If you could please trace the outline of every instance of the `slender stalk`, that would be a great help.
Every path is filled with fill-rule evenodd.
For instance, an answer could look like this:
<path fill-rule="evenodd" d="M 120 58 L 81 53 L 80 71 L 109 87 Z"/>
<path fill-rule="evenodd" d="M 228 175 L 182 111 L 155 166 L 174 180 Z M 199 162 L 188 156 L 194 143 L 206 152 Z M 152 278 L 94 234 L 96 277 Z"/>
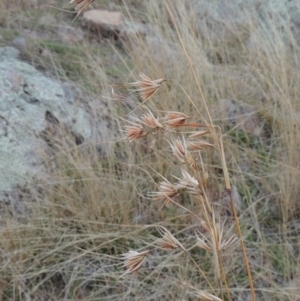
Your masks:
<path fill-rule="evenodd" d="M 220 127 L 219 130 L 219 137 L 218 142 L 219 150 L 221 158 L 221 162 L 224 176 L 225 184 L 226 189 L 229 191 L 231 191 L 230 177 L 229 176 L 228 169 L 226 163 L 225 154 L 223 144 L 222 133 Z"/>
<path fill-rule="evenodd" d="M 235 221 L 237 228 L 238 234 L 240 238 L 241 246 L 243 254 L 245 264 L 248 276 L 249 283 L 252 297 L 252 301 L 256 301 L 256 297 L 254 289 L 253 281 L 250 267 L 246 251 L 245 246 L 243 240 L 242 234 L 235 207 L 232 195 L 232 191 L 231 188 L 228 192 L 230 199 L 230 201 L 232 212 L 234 216 Z"/>
<path fill-rule="evenodd" d="M 232 300 L 229 289 L 227 282 L 226 276 L 225 274 L 223 262 L 221 256 L 219 252 L 219 259 L 221 271 L 222 276 L 224 281 L 224 286 L 225 284 L 226 291 L 228 298 L 229 301 L 233 301 Z"/>

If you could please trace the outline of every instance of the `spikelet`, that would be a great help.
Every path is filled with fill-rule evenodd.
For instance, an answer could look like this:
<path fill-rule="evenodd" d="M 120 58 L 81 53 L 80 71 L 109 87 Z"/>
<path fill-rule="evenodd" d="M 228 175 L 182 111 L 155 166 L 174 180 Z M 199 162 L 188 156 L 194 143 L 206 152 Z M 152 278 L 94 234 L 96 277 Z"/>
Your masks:
<path fill-rule="evenodd" d="M 146 133 L 141 125 L 132 123 L 132 125 L 126 126 L 125 127 L 125 131 L 128 141 L 130 142 L 136 139 L 144 137 L 148 134 Z"/>
<path fill-rule="evenodd" d="M 184 113 L 172 111 L 170 113 L 169 111 L 164 119 L 165 119 L 166 126 L 167 125 L 170 127 L 174 127 L 174 128 L 178 127 L 183 126 L 188 118 L 190 118 L 188 115 L 187 117 Z"/>
<path fill-rule="evenodd" d="M 145 114 L 141 117 L 141 122 L 145 125 L 153 129 L 156 129 L 163 128 L 163 125 L 159 122 L 158 118 L 155 118 L 153 114 L 150 110 L 148 110 L 149 112 Z"/>
<path fill-rule="evenodd" d="M 199 185 L 199 183 L 197 179 L 189 174 L 186 170 L 182 169 L 182 178 L 176 178 L 180 181 L 174 186 L 179 190 L 182 189 L 186 189 L 189 193 L 193 194 L 198 195 L 202 194 L 202 191 Z"/>
<path fill-rule="evenodd" d="M 187 146 L 190 151 L 202 151 L 207 149 L 208 148 L 213 147 L 213 144 L 211 144 L 203 140 L 194 140 L 196 141 L 191 141 L 187 142 Z"/>
<path fill-rule="evenodd" d="M 176 196 L 179 195 L 178 191 L 174 185 L 167 180 L 165 178 L 165 180 L 159 183 L 159 191 L 157 192 L 152 193 L 152 194 L 156 200 L 161 200 L 165 201 L 164 206 L 168 208 L 171 204 L 172 203 L 171 199 Z"/>
<path fill-rule="evenodd" d="M 161 79 L 151 80 L 149 77 L 142 73 L 139 74 L 139 75 L 141 79 L 135 82 L 127 84 L 138 88 L 135 90 L 134 91 L 139 93 L 143 101 L 143 103 L 146 101 L 156 93 L 160 87 L 163 82 L 167 80 L 163 79 Z"/>
<path fill-rule="evenodd" d="M 181 140 L 178 138 L 175 139 L 171 138 L 172 140 L 172 145 L 170 142 L 171 149 L 173 153 L 173 154 L 181 163 L 185 163 L 185 158 L 188 152 L 187 149 L 187 145 L 185 140 L 183 136 L 182 140 Z"/>
<path fill-rule="evenodd" d="M 173 250 L 179 248 L 183 250 L 184 250 L 183 246 L 180 243 L 168 230 L 163 227 L 160 227 L 163 229 L 158 228 L 159 233 L 162 235 L 162 238 L 157 240 L 157 244 L 163 249 L 168 250 Z"/>
<path fill-rule="evenodd" d="M 144 262 L 145 262 L 147 254 L 150 252 L 148 251 L 139 252 L 130 250 L 130 251 L 122 255 L 124 261 L 124 267 L 126 267 L 126 271 L 121 277 L 125 276 L 125 275 L 133 273 L 138 271 Z"/>

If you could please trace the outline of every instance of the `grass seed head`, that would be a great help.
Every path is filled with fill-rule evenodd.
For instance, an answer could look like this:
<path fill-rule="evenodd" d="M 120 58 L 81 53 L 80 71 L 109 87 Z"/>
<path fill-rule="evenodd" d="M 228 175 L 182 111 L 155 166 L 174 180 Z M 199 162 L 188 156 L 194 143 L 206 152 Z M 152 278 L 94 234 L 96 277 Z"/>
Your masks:
<path fill-rule="evenodd" d="M 192 194 L 198 195 L 203 193 L 199 185 L 199 183 L 197 179 L 189 174 L 186 170 L 182 169 L 182 178 L 179 178 L 179 182 L 177 183 L 175 187 L 179 190 L 181 189 L 185 189 Z"/>
<path fill-rule="evenodd" d="M 173 112 L 168 112 L 168 113 L 164 119 L 166 120 L 166 124 L 170 127 L 179 127 L 185 124 L 186 120 L 190 117 L 188 115 L 187 117 L 184 113 L 172 111 Z"/>
<path fill-rule="evenodd" d="M 171 149 L 174 155 L 181 163 L 185 163 L 185 158 L 188 152 L 187 149 L 187 145 L 185 140 L 184 137 L 182 137 L 182 141 L 180 138 L 173 139 L 172 137 L 172 145 L 170 142 Z"/>
<path fill-rule="evenodd" d="M 203 140 L 198 140 L 194 141 L 191 141 L 187 142 L 187 146 L 190 151 L 202 151 L 207 149 L 208 148 L 213 147 L 213 144 L 211 144 Z"/>
<path fill-rule="evenodd" d="M 179 248 L 184 249 L 182 245 L 180 243 L 167 229 L 163 228 L 163 230 L 162 230 L 158 228 L 158 230 L 162 236 L 162 238 L 157 240 L 157 244 L 163 249 L 168 250 L 173 250 Z"/>
<path fill-rule="evenodd" d="M 141 80 L 131 83 L 129 83 L 129 85 L 137 87 L 137 88 L 135 91 L 139 93 L 141 97 L 144 102 L 154 95 L 160 87 L 163 82 L 167 80 L 164 79 L 161 79 L 151 80 L 149 77 L 142 73 L 138 74 L 140 75 Z"/>
<path fill-rule="evenodd" d="M 196 161 L 195 160 L 192 154 L 188 153 L 186 156 L 186 162 L 188 165 L 189 166 L 195 171 L 196 171 L 197 167 Z"/>
<path fill-rule="evenodd" d="M 159 183 L 159 190 L 158 192 L 154 192 L 153 194 L 157 200 L 161 200 L 165 201 L 164 207 L 165 206 L 168 208 L 171 204 L 172 203 L 170 199 L 174 198 L 173 197 L 178 195 L 178 191 L 174 185 L 168 181 L 166 180 L 165 180 Z"/>
<path fill-rule="evenodd" d="M 207 242 L 206 238 L 202 237 L 204 238 L 200 238 L 196 233 L 197 239 L 197 245 L 201 248 L 209 252 L 212 252 L 212 249 L 209 242 Z"/>
<path fill-rule="evenodd" d="M 130 251 L 122 255 L 124 261 L 124 267 L 126 267 L 126 271 L 122 276 L 133 273 L 138 271 L 144 262 L 145 262 L 147 254 L 150 252 L 148 251 L 139 252 L 131 250 Z"/>
<path fill-rule="evenodd" d="M 162 124 L 159 122 L 158 118 L 155 118 L 152 112 L 151 113 L 150 109 L 148 113 L 143 115 L 141 119 L 142 123 L 147 126 L 153 129 L 156 129 L 163 128 Z"/>
<path fill-rule="evenodd" d="M 200 232 L 198 232 L 198 236 L 196 232 L 198 246 L 203 249 L 212 253 L 214 252 L 214 248 L 218 253 L 220 253 L 224 254 L 226 252 L 230 249 L 237 245 L 240 240 L 238 236 L 234 234 L 229 237 L 231 238 L 227 239 L 224 239 L 224 226 L 219 223 L 221 222 L 217 222 L 215 221 L 214 212 L 213 214 L 212 223 L 209 228 L 208 230 L 209 236 L 209 238 L 208 238 Z"/>
<path fill-rule="evenodd" d="M 207 131 L 197 131 L 189 135 L 189 138 L 193 138 L 194 139 L 199 138 L 203 136 L 209 132 Z"/>
<path fill-rule="evenodd" d="M 129 141 L 130 142 L 136 139 L 141 138 L 146 136 L 147 134 L 144 130 L 142 126 L 137 124 L 132 124 L 134 125 L 126 126 L 125 129 L 126 135 Z"/>

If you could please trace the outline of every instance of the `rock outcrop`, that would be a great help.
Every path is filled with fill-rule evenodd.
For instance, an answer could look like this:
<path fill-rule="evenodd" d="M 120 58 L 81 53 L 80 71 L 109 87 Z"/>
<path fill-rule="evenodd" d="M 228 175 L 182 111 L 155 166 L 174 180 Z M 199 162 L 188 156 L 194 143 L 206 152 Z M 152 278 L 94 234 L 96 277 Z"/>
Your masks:
<path fill-rule="evenodd" d="M 47 153 L 51 149 L 51 145 L 64 133 L 68 133 L 74 144 L 80 145 L 91 140 L 95 143 L 101 143 L 101 139 L 105 140 L 109 130 L 105 115 L 102 120 L 94 118 L 80 103 L 76 101 L 71 88 L 68 84 L 49 78 L 26 62 L 20 60 L 18 50 L 10 47 L 0 48 L 0 175 L 0 200 L 3 199 L 3 195 L 17 186 L 22 186 L 28 177 L 34 176 L 38 178 L 44 176 L 45 171 L 42 167 Z M 103 115 L 106 109 L 102 109 Z"/>

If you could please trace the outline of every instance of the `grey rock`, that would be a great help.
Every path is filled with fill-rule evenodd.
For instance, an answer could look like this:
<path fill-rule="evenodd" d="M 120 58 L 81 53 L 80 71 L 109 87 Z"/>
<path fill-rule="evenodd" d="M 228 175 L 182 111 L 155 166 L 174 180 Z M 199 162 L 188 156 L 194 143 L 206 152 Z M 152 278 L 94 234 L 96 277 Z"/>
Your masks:
<path fill-rule="evenodd" d="M 14 190 L 15 186 L 21 186 L 26 182 L 26 178 L 36 177 L 43 178 L 47 177 L 44 167 L 45 154 L 49 153 L 49 141 L 58 141 L 65 128 L 76 140 L 76 144 L 91 141 L 98 137 L 97 143 L 103 148 L 102 153 L 106 153 L 101 142 L 104 138 L 101 132 L 105 133 L 109 132 L 108 125 L 103 123 L 99 115 L 95 118 L 81 105 L 75 99 L 71 86 L 47 77 L 32 66 L 18 58 L 18 52 L 15 48 L 5 47 L 0 49 L 0 166 L 0 197 L 5 192 Z M 102 102 L 98 101 L 99 107 Z M 103 116 L 103 121 L 107 117 Z M 104 116 L 105 110 L 102 110 Z"/>
<path fill-rule="evenodd" d="M 146 40 L 148 48 L 147 50 L 150 56 L 154 58 L 157 62 L 166 65 L 171 64 L 178 59 L 178 50 L 176 46 L 170 41 L 166 41 L 165 37 L 158 32 L 154 31 L 151 32 L 151 33 L 146 36 Z"/>
<path fill-rule="evenodd" d="M 84 37 L 84 33 L 81 28 L 76 28 L 71 26 L 63 25 L 65 26 L 60 26 L 57 31 L 58 38 L 64 43 L 69 45 L 83 41 Z"/>
<path fill-rule="evenodd" d="M 148 25 L 138 22 L 131 20 L 124 20 L 124 26 L 123 26 L 121 31 L 119 37 L 123 45 L 123 46 L 131 48 L 133 47 L 137 38 L 139 38 L 145 40 L 147 35 L 149 35 L 150 31 L 150 29 Z"/>
<path fill-rule="evenodd" d="M 246 45 L 250 51 L 259 48 L 262 39 L 271 39 L 276 40 L 279 36 L 286 43 L 290 42 L 292 33 L 296 41 L 300 42 L 300 0 L 291 0 L 287 1 L 279 0 L 232 0 L 228 1 L 220 0 L 191 0 L 186 2 L 186 8 L 197 32 L 204 40 L 216 45 L 225 45 L 236 46 L 242 43 Z"/>
<path fill-rule="evenodd" d="M 247 27 L 251 20 L 251 16 L 255 13 L 255 5 L 257 1 L 244 1 L 240 0 L 224 1 L 221 0 L 215 1 L 206 0 L 202 1 L 193 0 L 188 2 L 188 6 L 187 7 L 194 17 L 195 27 L 203 38 L 213 43 L 222 44 L 230 44 L 235 43 L 237 39 L 246 41 L 249 34 Z"/>
<path fill-rule="evenodd" d="M 283 1 L 277 0 L 269 0 L 264 2 L 262 6 L 261 11 L 262 18 L 270 17 L 268 18 L 276 21 L 276 23 L 278 32 L 282 32 L 283 27 L 286 34 L 284 37 L 288 41 L 289 29 L 291 31 L 297 41 L 299 42 L 300 34 L 300 1 L 298 0 Z"/>
<path fill-rule="evenodd" d="M 14 46 L 18 49 L 23 52 L 24 51 L 26 51 L 27 47 L 27 45 L 26 38 L 22 36 L 20 36 L 16 38 L 12 41 L 12 45 Z"/>
<path fill-rule="evenodd" d="M 67 101 L 67 102 L 72 103 L 74 103 L 74 97 L 73 92 L 69 84 L 68 83 L 64 83 L 63 82 L 62 87 L 64 94 L 64 96 Z"/>
<path fill-rule="evenodd" d="M 166 65 L 172 65 L 174 61 L 178 60 L 178 48 L 170 40 L 165 38 L 162 33 L 160 28 L 156 28 L 154 25 L 146 24 L 139 22 L 131 20 L 124 20 L 124 25 L 118 37 L 121 41 L 121 45 L 127 50 L 131 50 L 135 48 L 137 42 L 142 40 L 147 48 L 143 51 L 147 51 L 151 57 L 159 63 Z"/>

